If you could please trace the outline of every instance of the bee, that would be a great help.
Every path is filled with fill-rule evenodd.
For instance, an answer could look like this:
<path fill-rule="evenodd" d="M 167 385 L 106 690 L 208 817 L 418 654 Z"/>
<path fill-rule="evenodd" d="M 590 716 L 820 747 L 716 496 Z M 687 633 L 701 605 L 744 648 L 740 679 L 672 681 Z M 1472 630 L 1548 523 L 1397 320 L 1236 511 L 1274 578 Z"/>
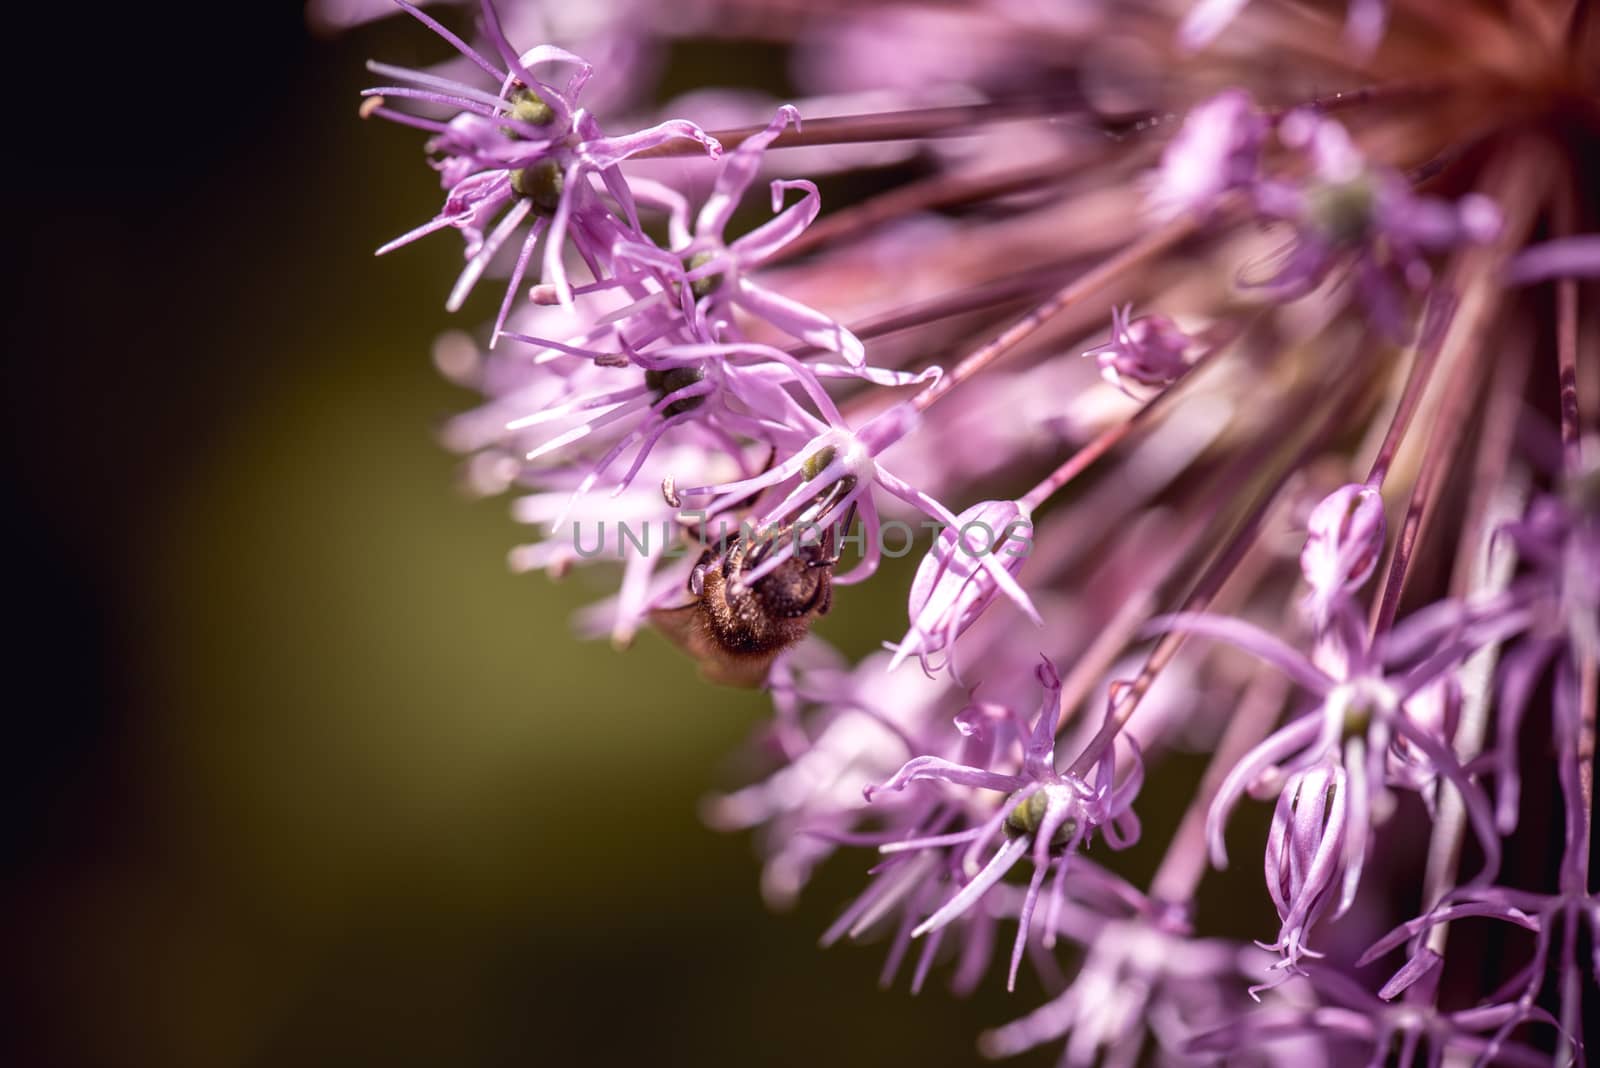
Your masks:
<path fill-rule="evenodd" d="M 831 551 L 831 532 L 818 543 L 798 545 L 794 554 L 751 584 L 742 578 L 783 541 L 782 536 L 753 544 L 734 533 L 721 548 L 707 548 L 691 573 L 687 590 L 693 601 L 685 605 L 654 610 L 650 621 L 666 636 L 696 659 L 705 678 L 726 685 L 753 688 L 762 684 L 776 655 L 805 636 L 813 620 L 827 613 L 831 606 L 833 568 L 838 556 Z"/>

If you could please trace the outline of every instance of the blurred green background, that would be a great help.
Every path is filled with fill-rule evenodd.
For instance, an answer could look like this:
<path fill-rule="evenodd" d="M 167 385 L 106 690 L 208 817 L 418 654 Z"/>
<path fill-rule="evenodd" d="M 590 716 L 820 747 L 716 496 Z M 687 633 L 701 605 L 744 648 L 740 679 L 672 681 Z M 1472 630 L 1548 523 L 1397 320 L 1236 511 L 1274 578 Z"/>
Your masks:
<path fill-rule="evenodd" d="M 832 865 L 794 916 L 771 917 L 758 900 L 751 843 L 702 828 L 695 807 L 708 788 L 733 783 L 727 757 L 768 708 L 761 696 L 714 691 L 654 635 L 626 654 L 570 635 L 571 610 L 604 592 L 600 576 L 512 577 L 503 559 L 520 534 L 500 501 L 466 502 L 432 428 L 470 399 L 435 376 L 428 346 L 441 328 L 475 324 L 486 304 L 452 322 L 441 307 L 459 255 L 447 237 L 375 262 L 370 250 L 434 211 L 438 195 L 415 133 L 357 120 L 366 56 L 419 64 L 441 55 L 426 32 L 395 20 L 331 42 L 308 37 L 298 4 L 282 2 L 197 21 L 158 6 L 25 12 L 14 41 L 38 42 L 44 82 L 19 106 L 8 178 L 11 232 L 27 268 L 8 291 L 5 399 L 15 699 L 6 753 L 8 874 L 0 932 L 9 978 L 6 1064 L 112 1066 L 492 1065 L 574 1063 L 865 1065 L 970 1063 L 977 1031 L 1038 1003 L 1038 991 L 968 1001 L 876 989 L 882 947 L 818 950 L 815 938 L 861 880 L 859 856 Z M 875 629 L 869 620 L 842 640 L 858 653 Z"/>

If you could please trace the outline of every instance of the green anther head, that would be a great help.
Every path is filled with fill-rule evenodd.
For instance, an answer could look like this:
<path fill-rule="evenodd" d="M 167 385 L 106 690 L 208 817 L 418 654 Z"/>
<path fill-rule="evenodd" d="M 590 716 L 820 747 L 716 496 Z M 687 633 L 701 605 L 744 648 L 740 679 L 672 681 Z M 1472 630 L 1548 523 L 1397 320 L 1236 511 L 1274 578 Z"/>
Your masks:
<path fill-rule="evenodd" d="M 548 125 L 555 119 L 555 112 L 547 103 L 532 90 L 524 87 L 516 89 L 510 98 L 511 106 L 509 117 L 520 122 L 536 126 Z"/>
<path fill-rule="evenodd" d="M 1373 707 L 1369 699 L 1361 696 L 1351 701 L 1345 710 L 1341 735 L 1344 740 L 1365 736 L 1372 720 Z"/>
<path fill-rule="evenodd" d="M 802 468 L 802 473 L 805 480 L 810 481 L 818 477 L 834 460 L 836 453 L 835 448 L 830 445 L 824 447 L 806 459 Z"/>
<path fill-rule="evenodd" d="M 691 291 L 697 299 L 710 295 L 723 281 L 723 273 L 717 272 L 695 280 L 690 283 Z M 703 250 L 693 254 L 684 261 L 685 271 L 693 271 L 703 266 L 716 257 L 712 250 Z"/>
<path fill-rule="evenodd" d="M 1317 227 L 1335 244 L 1349 244 L 1358 241 L 1367 235 L 1371 227 L 1376 206 L 1376 190 L 1370 177 L 1364 173 L 1347 181 L 1317 186 L 1309 192 L 1310 214 Z"/>
<path fill-rule="evenodd" d="M 645 373 L 645 383 L 655 394 L 658 400 L 704 380 L 704 374 L 699 368 L 685 366 L 662 369 L 648 369 Z M 692 396 L 674 401 L 664 408 L 664 414 L 669 417 L 693 410 L 703 404 L 704 396 Z"/>
<path fill-rule="evenodd" d="M 1015 838 L 1031 837 L 1038 832 L 1044 821 L 1048 808 L 1048 799 L 1044 790 L 1039 790 L 1012 808 L 1005 818 L 1003 828 L 1008 837 Z M 1069 844 L 1077 830 L 1077 821 L 1068 816 L 1057 828 L 1052 836 L 1050 844 L 1051 848 L 1063 848 Z"/>
<path fill-rule="evenodd" d="M 564 186 L 564 175 L 555 160 L 546 160 L 527 167 L 512 171 L 510 178 L 512 188 L 519 194 L 530 199 L 536 209 L 546 214 L 552 214 L 559 205 Z"/>

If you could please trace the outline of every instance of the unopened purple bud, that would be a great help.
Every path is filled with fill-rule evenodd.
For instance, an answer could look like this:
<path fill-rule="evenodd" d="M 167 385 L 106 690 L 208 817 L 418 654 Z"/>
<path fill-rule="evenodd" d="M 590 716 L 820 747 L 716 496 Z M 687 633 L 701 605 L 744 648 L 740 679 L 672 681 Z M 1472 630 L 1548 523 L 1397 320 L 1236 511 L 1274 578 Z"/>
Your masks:
<path fill-rule="evenodd" d="M 1131 306 L 1113 309 L 1111 337 L 1107 344 L 1083 353 L 1096 358 L 1103 378 L 1113 386 L 1131 395 L 1130 382 L 1157 389 L 1166 387 L 1189 367 L 1188 355 L 1195 342 L 1169 318 L 1158 314 L 1130 318 Z"/>
<path fill-rule="evenodd" d="M 1323 499 L 1312 512 L 1308 525 L 1308 536 L 1300 557 L 1302 572 L 1311 590 L 1309 603 L 1319 628 L 1325 622 L 1334 602 L 1358 590 L 1373 573 L 1384 544 L 1386 528 L 1381 494 L 1368 484 L 1350 484 L 1336 490 Z"/>
<path fill-rule="evenodd" d="M 1271 947 L 1283 953 L 1282 967 L 1295 971 L 1302 956 L 1316 955 L 1305 946 L 1306 936 L 1338 892 L 1346 850 L 1347 782 L 1345 770 L 1330 759 L 1293 774 L 1279 797 L 1265 853 L 1265 873 L 1269 891 L 1282 921 L 1277 943 Z"/>
<path fill-rule="evenodd" d="M 1031 550 L 1032 525 L 1028 514 L 1016 501 L 990 501 L 974 506 L 957 517 L 957 526 L 942 531 L 914 577 L 909 604 L 911 629 L 900 644 L 892 666 L 909 656 L 918 656 L 928 668 L 930 656 L 947 650 L 1002 593 L 1018 604 L 1031 619 L 1038 616 L 1026 594 L 1013 578 Z"/>

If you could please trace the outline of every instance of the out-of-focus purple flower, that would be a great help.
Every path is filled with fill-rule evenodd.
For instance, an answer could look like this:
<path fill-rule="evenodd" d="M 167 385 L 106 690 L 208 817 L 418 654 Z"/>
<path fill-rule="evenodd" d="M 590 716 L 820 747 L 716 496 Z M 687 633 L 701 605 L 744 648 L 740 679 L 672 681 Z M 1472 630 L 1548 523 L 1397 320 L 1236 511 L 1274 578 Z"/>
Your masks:
<path fill-rule="evenodd" d="M 1376 488 L 1363 484 L 1351 484 L 1339 488 L 1319 502 L 1309 517 L 1307 538 L 1300 556 L 1301 571 L 1310 590 L 1307 604 L 1318 631 L 1325 628 L 1336 605 L 1351 597 L 1370 577 L 1383 550 L 1386 531 L 1382 495 Z"/>
<path fill-rule="evenodd" d="M 1567 478 L 1563 493 L 1537 496 L 1523 519 L 1501 529 L 1534 568 L 1528 585 L 1537 590 L 1543 614 L 1540 630 L 1546 634 L 1562 637 L 1575 655 L 1600 656 L 1600 464 L 1591 460 L 1589 469 Z"/>
<path fill-rule="evenodd" d="M 1296 235 L 1263 278 L 1249 278 L 1244 284 L 1272 299 L 1289 300 L 1304 296 L 1322 284 L 1337 266 L 1348 266 L 1355 291 L 1370 321 L 1391 336 L 1401 336 L 1406 319 L 1406 293 L 1424 290 L 1433 278 L 1425 254 L 1491 240 L 1500 229 L 1500 211 L 1487 197 L 1471 193 L 1453 204 L 1414 193 L 1401 175 L 1369 165 L 1340 122 L 1306 109 L 1286 115 L 1278 125 L 1279 140 L 1306 159 L 1312 173 L 1304 182 L 1264 181 L 1256 186 L 1257 206 L 1264 216 L 1291 222 Z"/>
<path fill-rule="evenodd" d="M 1181 909 L 1168 908 L 1135 894 L 1133 902 L 1113 912 L 1068 903 L 1052 919 L 1066 937 L 1085 947 L 1085 956 L 1076 976 L 1063 992 L 1021 1018 L 980 1036 L 979 1049 L 990 1058 L 1008 1057 L 1063 1038 L 1067 1039 L 1060 1064 L 1073 1068 L 1097 1064 L 1134 1065 L 1152 1037 L 1163 1059 L 1187 1064 L 1182 1045 L 1205 1026 L 1230 1014 L 1242 996 L 1237 987 L 1246 977 L 1259 977 L 1260 951 L 1224 940 L 1194 938 Z"/>
<path fill-rule="evenodd" d="M 1528 1023 L 1540 1023 L 1561 1031 L 1561 1023 L 1538 1004 L 1552 964 L 1561 972 L 1561 985 L 1581 991 L 1584 984 L 1600 983 L 1600 952 L 1585 963 L 1577 954 L 1581 928 L 1587 925 L 1591 940 L 1600 938 L 1600 897 L 1588 892 L 1584 880 L 1563 873 L 1564 888 L 1556 894 L 1542 894 L 1501 887 L 1458 887 L 1429 913 L 1399 926 L 1372 945 L 1357 962 L 1363 966 L 1409 942 L 1409 957 L 1378 993 L 1385 1000 L 1394 1000 L 1418 982 L 1435 983 L 1442 958 L 1426 941 L 1438 926 L 1482 918 L 1509 924 L 1535 934 L 1532 959 L 1473 1010 L 1457 1015 L 1475 1023 L 1474 1030 L 1495 1029 L 1484 1045 L 1480 1063 L 1501 1063 L 1495 1058 L 1515 1056 L 1517 1048 L 1507 1042 L 1516 1029 Z M 1567 1039 L 1582 1042 L 1582 1034 L 1566 1034 Z"/>
<path fill-rule="evenodd" d="M 1131 317 L 1131 305 L 1112 309 L 1111 337 L 1107 344 L 1082 353 L 1095 358 L 1105 381 L 1130 396 L 1137 398 L 1144 392 L 1168 386 L 1188 368 L 1197 348 L 1196 341 L 1184 332 L 1169 318 L 1159 314 Z"/>
<path fill-rule="evenodd" d="M 1251 1013 L 1195 1038 L 1187 1047 L 1194 1054 L 1236 1057 L 1295 1039 L 1316 1039 L 1325 1044 L 1336 1064 L 1365 1064 L 1370 1068 L 1393 1064 L 1400 1068 L 1412 1068 L 1420 1050 L 1427 1048 L 1427 1065 L 1453 1063 L 1445 1058 L 1475 1058 L 1473 1063 L 1514 1065 L 1518 1068 L 1550 1068 L 1549 1056 L 1520 1045 L 1498 1044 L 1483 1033 L 1500 1025 L 1505 1013 L 1476 1009 L 1441 1013 L 1426 1002 L 1386 1003 L 1340 973 L 1324 966 L 1311 966 L 1305 974 L 1322 1006 L 1307 1009 L 1275 1008 Z"/>
<path fill-rule="evenodd" d="M 919 565 L 911 587 L 909 609 L 911 628 L 896 648 L 891 669 L 910 656 L 918 657 L 925 671 L 931 672 L 944 665 L 929 658 L 952 651 L 956 640 L 1002 592 L 1033 620 L 1043 625 L 1027 594 L 1014 578 L 1028 555 L 1032 528 L 1031 517 L 1016 501 L 993 501 L 977 504 L 956 517 L 956 525 L 941 530 L 932 548 Z"/>
<path fill-rule="evenodd" d="M 809 20 L 791 64 L 796 82 L 814 91 L 855 92 L 893 88 L 924 104 L 956 91 L 969 96 L 976 90 L 996 94 L 1034 83 L 1047 68 L 1061 62 L 1059 43 L 1068 32 L 1087 33 L 1104 18 L 1095 3 L 1016 4 L 997 0 L 977 0 L 967 5 L 868 5 L 830 10 L 829 17 Z"/>
<path fill-rule="evenodd" d="M 1521 783 L 1519 738 L 1526 712 L 1541 679 L 1553 663 L 1559 675 L 1575 673 L 1580 659 L 1600 657 L 1600 490 L 1600 479 L 1592 469 L 1568 480 L 1565 495 L 1545 494 L 1535 497 L 1523 517 L 1499 530 L 1531 568 L 1513 589 L 1501 614 L 1513 621 L 1520 621 L 1525 632 L 1508 650 L 1500 674 L 1500 710 L 1496 745 L 1493 752 L 1497 791 L 1496 822 L 1503 835 L 1514 831 L 1520 807 Z M 1577 701 L 1574 686 L 1555 688 L 1558 713 L 1562 700 Z M 1577 711 L 1556 718 L 1556 725 L 1576 724 Z"/>
<path fill-rule="evenodd" d="M 865 816 L 874 815 L 861 793 L 866 786 L 887 776 L 911 754 L 909 747 L 921 745 L 924 725 L 932 721 L 946 688 L 919 675 L 886 672 L 887 653 L 877 653 L 850 669 L 828 659 L 805 664 L 799 650 L 779 662 L 771 681 L 777 719 L 762 730 L 762 747 L 779 750 L 781 764 L 772 774 L 746 787 L 708 800 L 702 808 L 708 824 L 725 831 L 761 827 L 766 860 L 761 883 L 765 898 L 778 908 L 791 906 L 813 870 Z"/>
<path fill-rule="evenodd" d="M 1195 51 L 1206 47 L 1220 36 L 1249 2 L 1249 0 L 1195 0 L 1179 28 L 1179 41 L 1186 50 Z M 1345 37 L 1359 54 L 1367 54 L 1376 48 L 1381 39 L 1388 16 L 1389 0 L 1348 0 Z"/>
<path fill-rule="evenodd" d="M 1162 154 L 1160 164 L 1153 175 L 1146 198 L 1150 211 L 1159 218 L 1174 218 L 1186 213 L 1208 216 L 1227 192 L 1253 185 L 1259 178 L 1262 152 L 1269 126 L 1245 90 L 1226 90 L 1193 108 Z"/>
<path fill-rule="evenodd" d="M 1118 784 L 1112 746 L 1108 748 L 1088 780 L 1055 770 L 1055 729 L 1059 714 L 1061 681 L 1047 660 L 1037 673 L 1045 695 L 1017 771 L 1005 772 L 924 755 L 911 759 L 881 785 L 866 790 L 869 801 L 886 792 L 899 792 L 915 782 L 941 782 L 957 788 L 996 791 L 1007 795 L 1000 807 L 976 826 L 951 833 L 904 840 L 880 848 L 886 853 L 962 847 L 964 883 L 911 932 L 914 937 L 938 931 L 968 911 L 1026 855 L 1034 869 L 1019 917 L 1008 986 L 1013 986 L 1046 876 L 1054 872 L 1047 910 L 1060 900 L 1071 859 L 1097 831 L 1115 849 L 1137 841 L 1138 823 L 1131 806 L 1142 782 L 1142 766 L 1135 751 L 1131 771 Z M 998 835 L 1006 840 L 980 867 L 977 860 Z"/>

